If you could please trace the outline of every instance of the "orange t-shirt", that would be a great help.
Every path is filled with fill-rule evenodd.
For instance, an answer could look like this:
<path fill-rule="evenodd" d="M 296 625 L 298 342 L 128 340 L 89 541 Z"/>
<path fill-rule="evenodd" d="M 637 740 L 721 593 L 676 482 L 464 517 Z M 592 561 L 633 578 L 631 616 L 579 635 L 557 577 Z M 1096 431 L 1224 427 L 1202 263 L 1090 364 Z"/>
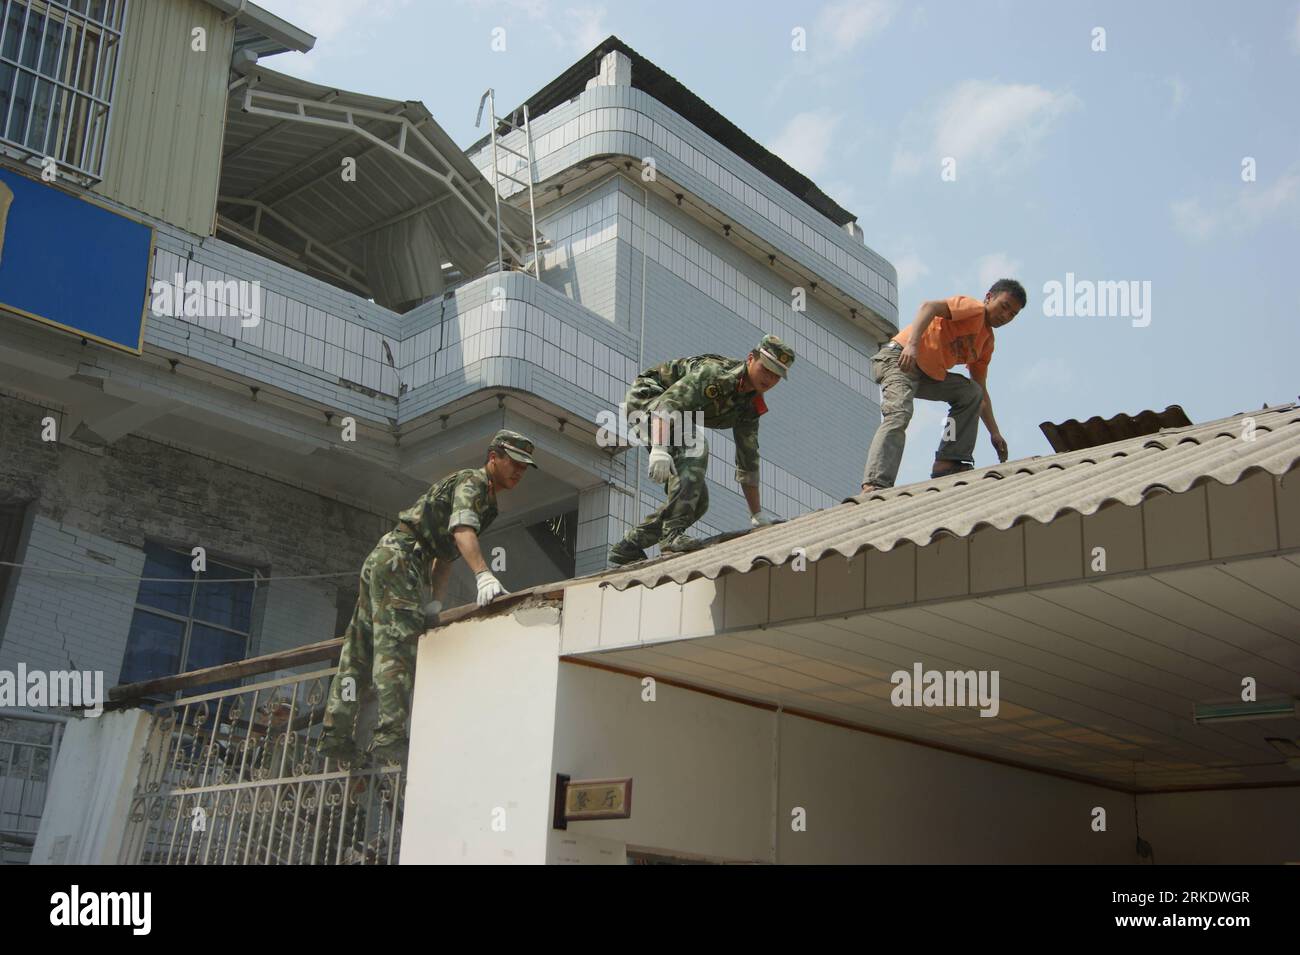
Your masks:
<path fill-rule="evenodd" d="M 932 319 L 917 347 L 917 361 L 922 371 L 931 378 L 942 381 L 948 370 L 958 363 L 966 363 L 973 376 L 986 372 L 994 347 L 994 331 L 985 323 L 983 302 L 965 295 L 956 295 L 946 299 L 951 315 L 950 320 L 939 317 Z M 909 324 L 892 339 L 905 347 L 909 340 L 912 328 Z"/>

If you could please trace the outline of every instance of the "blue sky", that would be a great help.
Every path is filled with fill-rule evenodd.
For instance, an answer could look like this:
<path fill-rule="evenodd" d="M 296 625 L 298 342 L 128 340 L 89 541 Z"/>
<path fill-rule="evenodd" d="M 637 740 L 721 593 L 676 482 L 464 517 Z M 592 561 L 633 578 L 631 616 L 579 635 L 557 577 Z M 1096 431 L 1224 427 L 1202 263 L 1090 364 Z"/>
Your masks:
<path fill-rule="evenodd" d="M 466 147 L 481 135 L 473 126 L 479 95 L 493 85 L 502 113 L 536 92 L 611 32 L 668 72 L 754 138 L 779 154 L 859 218 L 869 244 L 900 272 L 900 323 L 909 323 L 922 301 L 959 293 L 982 296 L 992 277 L 1017 276 L 1029 291 L 1029 306 L 999 334 L 988 386 L 1012 458 L 1051 452 L 1037 424 L 1182 404 L 1194 422 L 1297 399 L 1300 377 L 1294 373 L 1300 322 L 1300 147 L 1300 0 L 1081 3 L 864 0 L 809 4 L 758 2 L 620 4 L 559 0 L 261 0 L 262 5 L 319 37 L 312 54 L 274 56 L 266 65 L 329 85 L 424 102 L 456 142 Z M 1149 324 L 1139 328 L 1130 317 L 1045 316 L 1044 283 L 1065 281 L 1069 272 L 1078 280 L 1151 282 Z M 899 484 L 925 477 L 942 418 L 940 405 L 918 401 Z M 996 461 L 982 428 L 976 464 Z M 493 28 L 505 27 L 506 51 L 491 51 Z M 943 158 L 955 158 L 956 180 L 941 178 Z M 806 51 L 791 49 L 796 27 L 806 33 Z M 1242 181 L 1246 157 L 1254 160 L 1255 181 Z M 1105 52 L 1093 51 L 1097 27 L 1105 29 Z"/>

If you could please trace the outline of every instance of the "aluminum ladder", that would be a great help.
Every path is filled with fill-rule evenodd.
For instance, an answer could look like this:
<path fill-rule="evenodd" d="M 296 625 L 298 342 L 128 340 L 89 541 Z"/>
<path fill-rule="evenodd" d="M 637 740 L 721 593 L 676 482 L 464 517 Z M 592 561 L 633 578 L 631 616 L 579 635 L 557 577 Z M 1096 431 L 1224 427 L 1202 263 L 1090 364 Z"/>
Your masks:
<path fill-rule="evenodd" d="M 492 148 L 492 183 L 496 207 L 496 231 L 498 258 L 498 273 L 504 269 L 502 249 L 501 208 L 501 179 L 507 179 L 522 187 L 527 186 L 533 247 L 533 270 L 535 277 L 540 280 L 537 229 L 534 197 L 533 162 L 534 151 L 527 104 L 522 107 L 523 125 L 519 126 L 510 119 L 499 117 L 495 113 L 494 90 L 489 88 L 480 99 L 475 127 L 480 127 L 485 103 L 488 107 Z M 526 181 L 500 170 L 498 159 L 498 148 L 517 157 L 523 161 L 527 176 Z M 498 140 L 497 129 L 499 124 L 503 124 L 513 130 L 523 132 L 526 144 L 526 154 L 510 147 Z"/>

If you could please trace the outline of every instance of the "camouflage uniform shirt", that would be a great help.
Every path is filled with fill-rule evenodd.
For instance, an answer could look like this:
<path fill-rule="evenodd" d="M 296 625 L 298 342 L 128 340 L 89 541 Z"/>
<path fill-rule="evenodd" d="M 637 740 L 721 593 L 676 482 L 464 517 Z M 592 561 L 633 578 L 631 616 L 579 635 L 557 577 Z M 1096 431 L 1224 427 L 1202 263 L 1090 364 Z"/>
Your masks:
<path fill-rule="evenodd" d="M 643 372 L 635 381 L 626 397 L 627 412 L 703 412 L 703 426 L 710 428 L 732 428 L 736 447 L 736 480 L 743 485 L 757 485 L 759 480 L 758 428 L 760 415 L 767 411 L 762 395 L 755 391 L 741 393 L 738 389 L 746 367 L 745 361 L 708 354 L 672 360 Z"/>
<path fill-rule="evenodd" d="M 458 470 L 435 484 L 410 507 L 399 514 L 399 519 L 410 525 L 418 533 L 417 542 L 422 549 L 438 558 L 454 561 L 460 556 L 451 531 L 458 526 L 470 527 L 481 535 L 495 519 L 498 513 L 495 496 L 484 468 Z"/>

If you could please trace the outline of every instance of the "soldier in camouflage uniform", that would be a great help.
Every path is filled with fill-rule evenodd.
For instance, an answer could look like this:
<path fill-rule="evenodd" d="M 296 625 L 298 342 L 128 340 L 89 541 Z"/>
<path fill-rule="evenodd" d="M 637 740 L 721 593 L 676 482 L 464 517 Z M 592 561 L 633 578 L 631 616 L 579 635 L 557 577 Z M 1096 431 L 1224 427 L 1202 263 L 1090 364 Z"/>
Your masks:
<path fill-rule="evenodd" d="M 679 553 L 698 548 L 700 543 L 685 533 L 707 510 L 707 444 L 700 433 L 687 437 L 683 428 L 676 439 L 669 435 L 669 421 L 661 417 L 675 412 L 684 417 L 701 411 L 705 428 L 732 428 L 736 447 L 736 475 L 750 509 L 752 526 L 770 523 L 759 502 L 758 419 L 767 409 L 762 395 L 787 376 L 795 352 L 775 336 L 767 335 L 745 359 L 735 360 L 712 354 L 668 361 L 639 375 L 625 398 L 626 413 L 643 412 L 651 415 L 651 446 L 649 473 L 651 479 L 666 486 L 667 502 L 611 548 L 610 563 L 626 564 L 647 558 L 644 548 L 659 543 L 663 553 Z"/>
<path fill-rule="evenodd" d="M 513 489 L 529 466 L 535 467 L 532 442 L 516 432 L 502 430 L 495 435 L 483 467 L 457 471 L 431 486 L 412 507 L 400 513 L 398 526 L 382 538 L 363 564 L 357 604 L 343 639 L 338 671 L 332 683 L 324 717 L 320 754 L 339 760 L 353 761 L 357 755 L 352 739 L 362 687 L 372 681 L 378 698 L 378 718 L 371 744 L 372 755 L 380 762 L 400 761 L 407 749 L 406 728 L 413 685 L 418 638 L 436 619 L 454 561 L 462 554 L 477 577 L 479 607 L 506 592 L 484 561 L 477 540 L 497 516 L 496 492 Z M 422 608 L 423 590 L 431 591 L 434 601 Z"/>

